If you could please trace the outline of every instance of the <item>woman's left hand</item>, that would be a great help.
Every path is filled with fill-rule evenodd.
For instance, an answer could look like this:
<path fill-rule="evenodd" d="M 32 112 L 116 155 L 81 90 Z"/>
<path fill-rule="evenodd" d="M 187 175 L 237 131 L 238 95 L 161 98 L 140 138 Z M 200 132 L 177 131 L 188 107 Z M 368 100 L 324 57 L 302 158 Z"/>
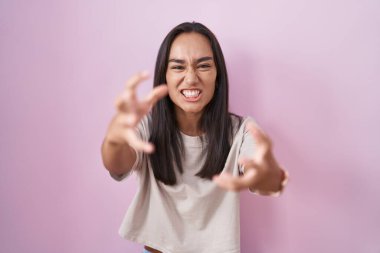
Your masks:
<path fill-rule="evenodd" d="M 282 178 L 283 172 L 275 159 L 272 150 L 272 143 L 269 137 L 257 126 L 252 123 L 248 123 L 246 128 L 252 135 L 256 143 L 255 154 L 250 158 L 243 158 L 239 160 L 239 163 L 243 168 L 243 175 L 238 177 L 232 175 L 228 173 L 222 173 L 213 177 L 213 181 L 226 190 L 235 191 L 240 191 L 248 188 L 252 191 L 265 192 L 275 192 L 281 189 Z"/>

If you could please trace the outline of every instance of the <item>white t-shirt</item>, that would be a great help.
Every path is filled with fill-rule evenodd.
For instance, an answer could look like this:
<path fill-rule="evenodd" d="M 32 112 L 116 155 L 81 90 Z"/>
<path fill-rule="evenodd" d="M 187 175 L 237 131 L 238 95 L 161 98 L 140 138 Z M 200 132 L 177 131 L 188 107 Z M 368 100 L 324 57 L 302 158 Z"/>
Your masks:
<path fill-rule="evenodd" d="M 182 134 L 185 156 L 182 160 L 183 174 L 176 172 L 178 183 L 174 186 L 168 186 L 155 179 L 147 154 L 138 152 L 136 161 L 131 171 L 135 172 L 139 181 L 139 188 L 122 222 L 119 232 L 120 236 L 126 239 L 152 247 L 165 253 L 240 253 L 240 236 L 239 193 L 227 191 L 216 185 L 213 181 L 194 176 L 201 169 L 204 162 L 207 158 L 205 152 L 202 152 L 202 143 L 199 137 L 193 137 Z M 239 128 L 237 116 L 231 116 L 235 133 L 229 154 L 222 172 L 228 172 L 238 177 L 240 169 L 238 163 L 239 157 L 253 157 L 255 144 L 252 136 L 245 130 L 245 126 L 248 121 L 254 121 L 250 118 L 244 118 Z M 149 138 L 148 121 L 151 117 L 145 117 L 137 128 L 142 139 L 147 142 Z M 120 181 L 128 175 L 121 177 L 112 177 Z"/>

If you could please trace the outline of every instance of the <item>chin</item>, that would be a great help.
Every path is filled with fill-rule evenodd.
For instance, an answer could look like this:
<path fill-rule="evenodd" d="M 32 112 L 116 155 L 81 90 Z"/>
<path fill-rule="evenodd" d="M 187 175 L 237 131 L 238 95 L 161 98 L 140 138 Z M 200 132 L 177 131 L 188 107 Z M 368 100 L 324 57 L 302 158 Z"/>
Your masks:
<path fill-rule="evenodd" d="M 202 113 L 204 108 L 205 107 L 199 106 L 182 106 L 184 107 L 180 107 L 180 108 L 184 113 L 197 114 Z"/>

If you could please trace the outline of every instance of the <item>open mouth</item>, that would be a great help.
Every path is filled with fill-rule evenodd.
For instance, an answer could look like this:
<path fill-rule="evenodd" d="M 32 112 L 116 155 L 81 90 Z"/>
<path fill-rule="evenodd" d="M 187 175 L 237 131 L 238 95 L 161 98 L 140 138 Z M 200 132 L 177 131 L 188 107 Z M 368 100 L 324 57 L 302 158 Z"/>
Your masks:
<path fill-rule="evenodd" d="M 185 90 L 181 90 L 181 92 L 184 96 L 185 98 L 194 99 L 198 97 L 201 93 L 201 91 L 197 89 L 183 89 Z"/>

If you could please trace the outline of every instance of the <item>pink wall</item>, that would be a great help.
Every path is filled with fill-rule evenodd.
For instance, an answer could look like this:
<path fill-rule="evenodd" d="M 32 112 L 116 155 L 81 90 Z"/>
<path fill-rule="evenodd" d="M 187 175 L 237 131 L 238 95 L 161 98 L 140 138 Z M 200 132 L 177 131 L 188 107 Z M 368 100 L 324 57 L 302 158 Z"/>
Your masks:
<path fill-rule="evenodd" d="M 284 195 L 277 199 L 242 194 L 242 253 L 355 252 L 371 253 L 380 252 L 380 173 L 379 169 L 380 89 L 380 5 L 378 1 L 343 1 L 335 0 L 325 1 L 228 1 L 105 1 L 16 1 L 0 1 L 0 101 L 1 105 L 0 146 L 0 252 L 140 252 L 141 246 L 119 239 L 117 229 L 137 186 L 133 177 L 122 183 L 113 182 L 103 168 L 100 158 L 100 144 L 113 111 L 113 100 L 122 89 L 125 81 L 132 73 L 142 69 L 152 70 L 159 45 L 166 33 L 179 22 L 196 20 L 204 23 L 216 33 L 224 50 L 231 80 L 231 105 L 233 112 L 254 116 L 273 138 L 277 157 L 291 172 L 291 182 Z M 145 93 L 151 86 L 147 82 L 140 92 Z"/>

